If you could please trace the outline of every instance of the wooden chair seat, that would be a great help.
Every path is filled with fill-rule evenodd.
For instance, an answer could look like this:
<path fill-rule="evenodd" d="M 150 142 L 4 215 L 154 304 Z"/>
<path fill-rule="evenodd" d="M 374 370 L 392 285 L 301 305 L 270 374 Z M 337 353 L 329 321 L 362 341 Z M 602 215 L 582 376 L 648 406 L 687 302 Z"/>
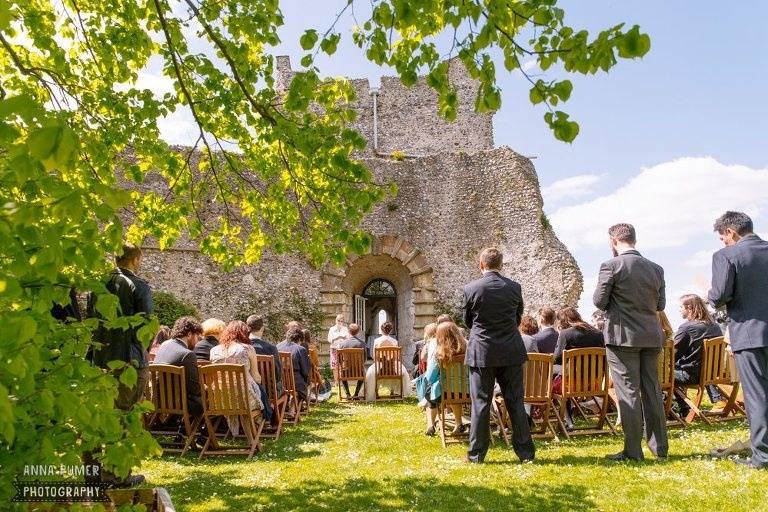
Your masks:
<path fill-rule="evenodd" d="M 272 355 L 256 355 L 257 360 L 258 370 L 262 380 L 262 385 L 265 389 L 272 408 L 273 420 L 271 425 L 265 425 L 262 433 L 262 437 L 266 437 L 279 439 L 282 431 L 285 414 L 288 402 L 288 395 L 284 393 L 278 397 L 278 391 L 274 359 Z"/>
<path fill-rule="evenodd" d="M 469 367 L 464 364 L 465 354 L 457 354 L 452 359 L 450 363 L 444 367 L 440 367 L 440 379 L 442 390 L 442 395 L 438 410 L 441 440 L 443 447 L 447 447 L 446 424 L 446 409 L 457 405 L 463 408 L 464 406 L 471 405 L 471 400 L 469 378 Z"/>
<path fill-rule="evenodd" d="M 340 401 L 349 401 L 364 400 L 366 387 L 365 380 L 366 373 L 365 362 L 365 348 L 348 348 L 346 349 L 337 349 L 336 354 L 338 376 L 337 383 L 339 398 Z M 359 381 L 363 381 L 362 396 L 347 398 L 342 389 L 343 381 L 348 383 L 351 381 L 355 382 Z"/>
<path fill-rule="evenodd" d="M 609 396 L 608 391 L 608 384 L 609 380 L 605 348 L 581 348 L 564 351 L 562 363 L 562 386 L 559 394 L 553 394 L 554 399 L 558 401 L 560 406 L 559 416 L 562 420 L 566 417 L 568 401 L 572 401 L 587 421 L 593 421 L 594 425 L 583 427 L 575 428 L 570 432 L 561 424 L 562 431 L 566 438 L 576 434 L 608 433 L 602 427 L 607 426 L 610 432 L 615 434 L 614 428 L 606 419 Z M 590 418 L 578 405 L 580 399 L 594 399 L 597 404 L 597 398 L 602 400 L 599 412 L 594 418 Z"/>
<path fill-rule="evenodd" d="M 188 409 L 185 373 L 185 367 L 161 364 L 149 364 L 149 380 L 146 393 L 148 399 L 155 405 L 146 422 L 149 432 L 156 436 L 176 436 L 180 431 L 174 426 L 163 429 L 159 422 L 167 423 L 168 418 L 179 417 L 182 423 L 185 438 L 181 448 L 176 444 L 161 443 L 165 452 L 180 452 L 183 456 L 191 445 L 197 432 L 203 416 L 192 417 Z"/>
<path fill-rule="evenodd" d="M 675 394 L 681 397 L 691 409 L 685 420 L 688 424 L 698 417 L 708 425 L 713 421 L 721 421 L 735 419 L 742 419 L 746 416 L 743 407 L 737 400 L 740 384 L 736 375 L 732 377 L 731 364 L 732 355 L 728 350 L 723 336 L 703 340 L 702 359 L 700 371 L 700 379 L 698 384 L 679 386 L 675 389 Z M 719 389 L 727 399 L 727 405 L 719 412 L 711 412 L 702 410 L 701 405 L 706 389 L 710 385 Z M 691 388 L 696 389 L 696 397 L 692 400 L 687 397 L 687 390 Z"/>
<path fill-rule="evenodd" d="M 203 415 L 208 429 L 208 438 L 200 454 L 200 458 L 207 455 L 222 455 L 245 454 L 249 460 L 260 449 L 260 438 L 264 423 L 263 417 L 260 410 L 250 410 L 248 383 L 244 365 L 234 364 L 212 364 L 203 366 L 199 369 L 204 411 Z M 237 418 L 243 430 L 243 434 L 236 435 L 230 430 L 227 435 L 232 434 L 233 438 L 244 437 L 247 442 L 247 447 L 223 447 L 217 441 L 217 429 L 223 418 Z"/>
<path fill-rule="evenodd" d="M 375 383 L 375 400 L 381 400 L 385 399 L 394 400 L 402 400 L 405 392 L 402 385 L 403 377 L 402 372 L 401 351 L 401 347 L 380 347 L 374 349 Z M 379 395 L 379 381 L 399 381 L 400 385 L 400 392 L 396 394 L 393 390 L 388 397 L 383 397 Z"/>

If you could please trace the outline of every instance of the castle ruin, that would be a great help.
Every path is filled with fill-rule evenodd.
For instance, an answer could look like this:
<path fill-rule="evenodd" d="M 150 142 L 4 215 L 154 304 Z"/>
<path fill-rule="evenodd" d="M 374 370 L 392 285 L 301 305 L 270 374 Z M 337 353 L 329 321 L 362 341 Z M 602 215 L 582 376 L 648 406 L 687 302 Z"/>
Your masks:
<path fill-rule="evenodd" d="M 242 267 L 224 274 L 193 247 L 180 245 L 167 251 L 147 249 L 142 271 L 155 290 L 168 291 L 197 306 L 203 319 L 211 315 L 227 320 L 242 310 L 250 296 L 259 298 L 257 314 L 273 312 L 287 293 L 297 294 L 323 310 L 324 328 L 330 327 L 339 312 L 364 327 L 366 337 L 375 336 L 380 317 L 392 320 L 408 362 L 412 341 L 420 338 L 424 326 L 440 312 L 459 310 L 462 286 L 479 275 L 477 258 L 483 246 L 498 246 L 505 254 L 503 273 L 521 282 L 527 311 L 534 311 L 544 305 L 576 305 L 582 290 L 582 277 L 574 258 L 554 234 L 543 212 L 538 179 L 532 161 L 507 147 L 494 147 L 491 115 L 473 112 L 477 85 L 457 60 L 448 73 L 459 94 L 459 110 L 452 124 L 439 117 L 436 94 L 421 77 L 413 87 L 405 87 L 397 77 L 382 77 L 379 89 L 372 88 L 367 79 L 351 80 L 358 95 L 354 106 L 358 114 L 354 127 L 368 140 L 368 147 L 359 157 L 370 168 L 377 183 L 397 183 L 397 195 L 377 204 L 361 225 L 375 238 L 368 254 L 350 257 L 342 267 L 314 268 L 300 256 L 265 254 L 259 265 Z M 293 74 L 288 57 L 277 57 L 277 84 L 288 85 Z M 328 354 L 324 333 L 320 333 L 321 355 Z"/>

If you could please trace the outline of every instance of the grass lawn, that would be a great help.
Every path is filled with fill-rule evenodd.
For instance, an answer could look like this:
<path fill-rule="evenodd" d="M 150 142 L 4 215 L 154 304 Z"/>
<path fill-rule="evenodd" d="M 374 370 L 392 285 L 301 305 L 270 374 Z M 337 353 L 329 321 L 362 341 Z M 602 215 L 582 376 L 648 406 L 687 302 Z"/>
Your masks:
<path fill-rule="evenodd" d="M 182 458 L 168 455 L 145 462 L 141 469 L 151 485 L 167 487 L 178 511 L 270 510 L 335 511 L 465 511 L 474 510 L 661 511 L 710 510 L 749 511 L 768 510 L 768 471 L 756 471 L 741 467 L 729 460 L 715 461 L 706 456 L 711 447 L 729 444 L 748 435 L 745 421 L 670 430 L 670 456 L 668 462 L 656 462 L 648 452 L 644 463 L 607 463 L 601 457 L 621 450 L 620 436 L 601 436 L 568 441 L 537 441 L 537 460 L 532 464 L 519 464 L 513 451 L 496 442 L 482 466 L 468 465 L 460 461 L 467 446 L 456 443 L 443 450 L 439 437 L 429 438 L 423 434 L 424 418 L 414 402 L 347 405 L 333 401 L 314 408 L 310 417 L 286 431 L 279 441 L 264 441 L 263 452 L 247 463 L 242 457 L 209 457 L 200 461 L 194 452 Z"/>

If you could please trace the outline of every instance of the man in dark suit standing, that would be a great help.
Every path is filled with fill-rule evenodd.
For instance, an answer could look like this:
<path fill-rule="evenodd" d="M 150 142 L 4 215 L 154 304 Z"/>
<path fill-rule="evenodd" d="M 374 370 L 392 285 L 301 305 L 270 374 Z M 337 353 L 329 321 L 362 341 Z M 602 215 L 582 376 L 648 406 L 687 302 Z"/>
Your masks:
<path fill-rule="evenodd" d="M 739 463 L 756 468 L 768 468 L 768 243 L 754 234 L 752 221 L 745 213 L 729 211 L 716 220 L 714 227 L 725 247 L 713 254 L 712 273 L 712 284 L 708 296 L 710 303 L 717 308 L 725 307 L 728 321 L 727 325 L 731 349 L 734 354 L 743 390 L 750 431 L 752 459 L 736 459 Z"/>
<path fill-rule="evenodd" d="M 499 383 L 511 421 L 513 447 L 521 462 L 534 460 L 535 450 L 524 405 L 523 368 L 527 355 L 518 327 L 523 311 L 522 293 L 520 284 L 500 274 L 503 261 L 503 254 L 497 248 L 486 248 L 480 254 L 480 266 L 483 276 L 464 287 L 465 321 L 469 334 L 465 363 L 470 368 L 470 391 L 472 406 L 469 449 L 465 461 L 473 463 L 482 463 L 486 455 L 490 440 L 489 417 L 495 382 Z"/>
<path fill-rule="evenodd" d="M 624 435 L 624 448 L 622 452 L 606 457 L 611 460 L 643 460 L 641 444 L 644 426 L 649 447 L 656 457 L 663 459 L 667 457 L 668 443 L 663 402 L 658 375 L 658 357 L 665 341 L 658 314 L 665 306 L 665 285 L 663 268 L 645 258 L 635 249 L 636 237 L 634 227 L 629 224 L 618 224 L 611 227 L 608 232 L 614 258 L 602 263 L 593 300 L 598 309 L 606 311 L 607 318 L 604 333 L 608 363 L 618 399 Z"/>

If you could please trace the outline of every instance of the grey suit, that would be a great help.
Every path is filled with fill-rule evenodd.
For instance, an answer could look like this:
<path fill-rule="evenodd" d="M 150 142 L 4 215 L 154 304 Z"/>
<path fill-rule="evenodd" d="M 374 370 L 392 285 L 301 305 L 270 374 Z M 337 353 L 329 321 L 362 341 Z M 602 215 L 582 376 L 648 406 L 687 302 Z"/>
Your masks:
<path fill-rule="evenodd" d="M 618 399 L 625 439 L 623 452 L 625 456 L 636 459 L 643 459 L 641 443 L 644 424 L 646 437 L 650 450 L 659 457 L 667 457 L 668 444 L 663 402 L 658 376 L 658 357 L 665 338 L 657 314 L 665 308 L 665 288 L 663 268 L 642 256 L 633 248 L 602 264 L 593 300 L 594 304 L 598 309 L 606 311 L 607 318 L 604 331 L 608 363 Z"/>
<path fill-rule="evenodd" d="M 527 414 L 524 407 L 523 364 L 528 358 L 518 327 L 523 311 L 522 289 L 518 283 L 495 272 L 485 272 L 483 277 L 468 284 L 464 288 L 465 322 L 470 332 L 465 360 L 470 369 L 470 391 L 472 406 L 468 458 L 475 462 L 483 462 L 490 443 L 489 417 L 495 382 L 498 381 L 511 421 L 513 447 L 520 460 L 534 459 L 535 448 L 531 437 Z"/>
<path fill-rule="evenodd" d="M 743 236 L 736 244 L 717 251 L 713 256 L 712 273 L 712 285 L 708 297 L 711 304 L 717 308 L 726 307 L 729 336 L 744 392 L 745 403 L 749 424 L 752 449 L 752 465 L 768 467 L 768 243 L 755 235 Z"/>

